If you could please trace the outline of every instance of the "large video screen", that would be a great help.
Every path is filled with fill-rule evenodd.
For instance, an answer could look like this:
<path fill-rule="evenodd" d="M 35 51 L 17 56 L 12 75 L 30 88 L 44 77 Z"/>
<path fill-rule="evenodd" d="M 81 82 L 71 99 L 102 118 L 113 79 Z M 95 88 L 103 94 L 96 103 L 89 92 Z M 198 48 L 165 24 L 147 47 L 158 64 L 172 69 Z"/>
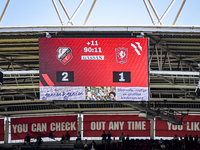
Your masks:
<path fill-rule="evenodd" d="M 40 77 L 40 100 L 73 100 L 96 101 L 147 101 L 149 98 L 149 84 L 148 49 L 148 38 L 41 38 L 39 41 L 39 55 Z"/>

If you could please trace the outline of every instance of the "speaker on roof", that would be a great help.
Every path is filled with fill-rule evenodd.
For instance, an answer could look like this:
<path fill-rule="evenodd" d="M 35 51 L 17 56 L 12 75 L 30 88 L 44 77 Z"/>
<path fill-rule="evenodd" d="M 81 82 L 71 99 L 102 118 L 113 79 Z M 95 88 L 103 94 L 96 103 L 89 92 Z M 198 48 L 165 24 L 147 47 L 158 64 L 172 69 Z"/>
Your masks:
<path fill-rule="evenodd" d="M 0 85 L 4 84 L 3 83 L 3 74 L 0 70 Z"/>

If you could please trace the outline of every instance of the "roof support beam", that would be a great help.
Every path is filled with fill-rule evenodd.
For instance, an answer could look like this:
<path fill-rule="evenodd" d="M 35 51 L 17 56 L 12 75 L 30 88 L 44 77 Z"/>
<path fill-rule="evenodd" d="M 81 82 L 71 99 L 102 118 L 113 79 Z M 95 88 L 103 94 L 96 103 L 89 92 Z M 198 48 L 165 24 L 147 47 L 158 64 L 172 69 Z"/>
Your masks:
<path fill-rule="evenodd" d="M 172 0 L 172 1 L 164 13 L 161 18 L 159 17 L 157 12 L 154 6 L 153 7 L 153 3 L 150 1 L 152 0 L 148 0 L 150 5 L 153 10 L 154 14 L 155 14 L 159 22 L 158 25 L 162 25 L 162 21 L 165 17 L 173 5 L 176 0 Z M 153 24 L 155 25 L 155 22 L 150 10 L 147 4 L 146 0 L 143 0 L 143 1 L 148 12 Z"/>
<path fill-rule="evenodd" d="M 177 84 L 175 85 L 171 84 L 173 85 L 161 84 L 151 84 L 150 87 L 153 88 L 181 88 L 190 89 L 194 89 L 195 91 L 196 85 L 194 84 Z M 37 84 L 28 86 L 24 85 L 14 86 L 2 86 L 1 85 L 0 90 L 3 90 L 8 89 L 6 90 L 15 89 L 26 89 L 39 88 L 39 85 L 35 85 Z"/>
<path fill-rule="evenodd" d="M 198 76 L 199 74 L 199 72 L 194 72 L 180 71 L 160 71 L 152 70 L 151 69 L 150 74 L 157 74 L 170 75 L 193 75 Z"/>
<path fill-rule="evenodd" d="M 85 1 L 86 0 L 82 0 L 80 4 L 79 5 L 70 19 L 67 24 L 68 26 L 70 24 L 79 10 L 82 6 Z"/>
<path fill-rule="evenodd" d="M 55 2 L 55 0 L 52 0 L 52 2 L 54 6 L 58 16 L 62 25 L 64 25 L 64 23 L 61 16 L 59 11 Z"/>
<path fill-rule="evenodd" d="M 155 21 L 148 6 L 146 0 L 143 0 L 143 1 L 148 12 L 150 17 L 153 24 L 155 25 Z"/>
<path fill-rule="evenodd" d="M 184 64 L 192 69 L 192 70 L 197 71 L 199 70 L 195 68 L 188 63 L 188 62 L 181 59 L 180 58 L 180 57 L 169 50 L 170 49 L 165 48 L 165 45 L 160 44 L 156 42 L 156 39 L 155 41 L 152 37 L 151 40 L 151 42 L 160 47 L 165 51 L 172 56 L 176 58 L 176 60 L 180 61 Z"/>
<path fill-rule="evenodd" d="M 150 88 L 172 88 L 187 89 L 194 89 L 195 91 L 196 85 L 195 85 L 189 84 L 191 85 L 185 84 L 186 85 L 182 84 L 177 84 L 179 85 L 175 84 L 177 85 L 162 84 L 152 84 L 151 83 Z"/>
<path fill-rule="evenodd" d="M 172 0 L 172 1 L 166 10 L 162 17 L 160 18 L 159 23 L 160 24 L 166 15 L 173 5 L 176 0 Z"/>
<path fill-rule="evenodd" d="M 71 19 L 71 18 L 64 5 L 62 1 L 63 0 L 59 0 L 60 3 L 65 13 L 69 20 Z M 73 22 L 71 21 L 72 26 L 73 24 Z"/>
<path fill-rule="evenodd" d="M 176 114 L 170 114 L 169 112 L 164 112 L 166 113 L 167 113 L 167 115 L 163 114 L 165 113 L 159 110 L 159 108 L 156 110 L 154 110 L 148 107 L 148 103 L 144 103 L 142 102 L 139 104 L 132 104 L 134 103 L 127 104 L 133 107 L 135 109 L 137 109 L 141 111 L 145 111 L 148 115 L 149 113 L 149 117 L 155 117 L 160 118 L 160 119 L 165 121 L 170 122 L 173 124 L 180 125 L 182 125 L 182 120 L 181 122 L 180 118 L 177 117 Z M 148 120 L 148 117 L 147 118 Z"/>
<path fill-rule="evenodd" d="M 105 111 L 109 112 L 110 110 L 110 112 L 114 111 L 112 112 L 119 111 L 133 111 L 133 109 L 131 108 L 80 108 L 82 109 L 77 108 L 72 109 L 66 108 L 68 109 L 55 109 L 39 110 L 34 110 L 18 111 L 0 112 L 0 115 L 11 115 L 24 114 L 28 114 L 43 113 L 50 113 L 54 112 L 54 113 L 58 112 L 56 113 L 60 112 L 64 113 L 65 112 L 71 112 L 69 113 L 73 114 L 77 112 L 90 112 Z"/>
<path fill-rule="evenodd" d="M 198 36 L 200 35 L 198 35 L 200 32 L 200 26 L 194 26 L 190 25 L 186 26 L 167 26 L 161 25 L 163 26 L 157 25 L 153 25 L 147 26 L 149 25 L 143 26 L 136 26 L 138 25 L 132 26 L 104 26 L 79 26 L 72 25 L 74 26 L 67 26 L 59 25 L 57 26 L 34 26 L 10 27 L 0 27 L 0 33 L 3 34 L 12 32 L 13 34 L 17 32 L 28 32 L 32 33 L 34 32 L 43 33 L 46 31 L 51 32 L 55 32 L 55 33 L 59 32 L 68 31 L 72 32 L 73 31 L 78 31 L 85 32 L 83 31 L 90 32 L 104 32 L 102 31 L 111 32 L 129 32 L 140 33 L 142 32 L 147 33 L 151 32 L 151 36 L 152 34 L 153 33 L 167 33 L 172 34 L 176 33 L 187 34 L 194 34 Z"/>
<path fill-rule="evenodd" d="M 150 70 L 150 74 L 154 75 L 155 74 L 171 75 L 190 75 L 199 76 L 199 72 L 185 71 L 162 71 L 154 70 Z M 27 71 L 3 71 L 4 76 L 5 75 L 9 75 L 22 74 L 39 74 L 39 70 L 31 70 Z M 26 76 L 29 77 L 31 76 Z"/>
<path fill-rule="evenodd" d="M 185 4 L 186 0 L 183 0 L 182 4 L 177 14 L 173 23 L 173 25 L 175 25 L 178 18 Z"/>
<path fill-rule="evenodd" d="M 1 56 L 0 57 L 0 58 L 9 62 L 12 64 L 15 64 L 25 69 L 31 69 L 31 68 L 23 65 L 23 64 L 15 62 L 5 57 Z"/>
<path fill-rule="evenodd" d="M 84 24 L 85 26 L 87 22 L 92 11 L 97 0 L 94 0 L 92 5 L 85 20 Z"/>
<path fill-rule="evenodd" d="M 5 89 L 9 90 L 14 89 L 26 89 L 39 88 L 39 85 L 28 85 L 30 86 L 26 85 L 28 86 L 18 85 L 20 86 L 2 86 L 1 85 L 0 90 L 5 90 Z"/>
<path fill-rule="evenodd" d="M 0 24 L 1 22 L 3 17 L 9 4 L 10 0 L 7 0 L 7 2 L 2 13 L 0 17 Z"/>
<path fill-rule="evenodd" d="M 152 0 L 148 0 L 150 5 L 153 10 L 155 15 L 156 15 L 157 19 L 160 20 L 160 17 L 159 17 L 157 12 L 152 2 L 150 1 Z M 160 25 L 162 25 L 162 22 L 160 22 Z"/>

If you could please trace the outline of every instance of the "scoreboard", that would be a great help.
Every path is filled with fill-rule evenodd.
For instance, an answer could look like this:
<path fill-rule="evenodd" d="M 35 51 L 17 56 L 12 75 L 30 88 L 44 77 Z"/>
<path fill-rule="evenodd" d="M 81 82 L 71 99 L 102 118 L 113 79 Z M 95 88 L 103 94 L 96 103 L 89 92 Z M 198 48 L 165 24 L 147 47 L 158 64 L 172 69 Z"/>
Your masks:
<path fill-rule="evenodd" d="M 41 38 L 39 41 L 39 55 L 40 77 L 40 100 L 77 100 L 100 101 L 147 101 L 149 98 L 149 78 L 148 55 L 148 38 Z"/>

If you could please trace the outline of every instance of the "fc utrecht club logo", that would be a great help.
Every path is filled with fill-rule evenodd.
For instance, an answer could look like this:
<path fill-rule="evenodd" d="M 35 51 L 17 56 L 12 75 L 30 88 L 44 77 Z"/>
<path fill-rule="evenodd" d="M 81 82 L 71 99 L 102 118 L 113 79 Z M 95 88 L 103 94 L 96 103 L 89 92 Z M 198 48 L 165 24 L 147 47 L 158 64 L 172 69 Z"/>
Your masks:
<path fill-rule="evenodd" d="M 68 47 L 60 47 L 60 49 L 59 47 L 57 51 L 58 55 L 57 53 L 57 59 L 65 65 L 66 64 L 72 59 L 72 50 Z"/>
<path fill-rule="evenodd" d="M 122 47 L 117 47 L 119 48 L 115 48 L 116 62 L 122 64 L 127 63 L 128 59 L 128 48 Z"/>

